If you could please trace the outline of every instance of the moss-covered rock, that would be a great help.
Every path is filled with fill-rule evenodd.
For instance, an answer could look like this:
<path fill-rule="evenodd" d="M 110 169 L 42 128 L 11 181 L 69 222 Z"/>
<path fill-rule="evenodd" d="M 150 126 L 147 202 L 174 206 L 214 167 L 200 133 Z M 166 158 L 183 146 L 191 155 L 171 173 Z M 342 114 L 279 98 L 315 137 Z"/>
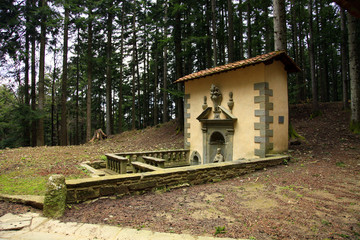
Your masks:
<path fill-rule="evenodd" d="M 44 216 L 53 218 L 57 218 L 61 217 L 64 213 L 66 204 L 66 197 L 67 191 L 65 181 L 65 177 L 62 175 L 51 175 L 47 183 L 47 187 L 44 202 L 43 212 Z"/>

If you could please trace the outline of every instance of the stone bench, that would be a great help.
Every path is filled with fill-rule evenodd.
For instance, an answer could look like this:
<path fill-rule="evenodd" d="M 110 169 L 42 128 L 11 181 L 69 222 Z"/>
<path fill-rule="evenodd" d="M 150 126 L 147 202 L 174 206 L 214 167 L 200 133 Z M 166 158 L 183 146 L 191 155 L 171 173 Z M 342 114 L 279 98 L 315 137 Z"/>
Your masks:
<path fill-rule="evenodd" d="M 166 167 L 165 166 L 165 160 L 160 158 L 146 156 L 142 156 L 142 157 L 146 163 L 151 165 L 154 166 L 162 168 Z"/>
<path fill-rule="evenodd" d="M 161 168 L 150 165 L 145 163 L 140 162 L 136 162 L 136 161 L 131 163 L 133 168 L 133 172 L 135 173 L 142 172 L 147 172 L 152 171 L 161 170 Z"/>

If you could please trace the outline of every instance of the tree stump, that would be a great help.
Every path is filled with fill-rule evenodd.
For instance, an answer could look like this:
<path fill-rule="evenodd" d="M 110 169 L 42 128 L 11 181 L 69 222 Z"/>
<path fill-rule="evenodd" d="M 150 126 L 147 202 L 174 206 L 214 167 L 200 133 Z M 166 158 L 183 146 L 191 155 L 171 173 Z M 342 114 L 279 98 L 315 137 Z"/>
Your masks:
<path fill-rule="evenodd" d="M 96 140 L 102 140 L 107 138 L 107 135 L 101 130 L 103 129 L 98 129 L 96 130 L 95 130 L 94 134 L 91 140 L 89 141 L 92 142 Z"/>

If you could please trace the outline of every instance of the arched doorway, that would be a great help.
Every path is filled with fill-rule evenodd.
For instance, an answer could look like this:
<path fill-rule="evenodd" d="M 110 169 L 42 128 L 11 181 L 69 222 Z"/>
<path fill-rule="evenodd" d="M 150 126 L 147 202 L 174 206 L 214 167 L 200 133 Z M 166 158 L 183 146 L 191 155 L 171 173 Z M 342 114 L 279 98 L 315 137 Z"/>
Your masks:
<path fill-rule="evenodd" d="M 221 154 L 224 156 L 226 156 L 225 149 L 225 139 L 224 135 L 220 132 L 219 131 L 215 131 L 211 134 L 209 144 L 209 162 L 212 163 L 216 154 L 217 154 L 217 149 L 220 148 L 221 150 Z"/>

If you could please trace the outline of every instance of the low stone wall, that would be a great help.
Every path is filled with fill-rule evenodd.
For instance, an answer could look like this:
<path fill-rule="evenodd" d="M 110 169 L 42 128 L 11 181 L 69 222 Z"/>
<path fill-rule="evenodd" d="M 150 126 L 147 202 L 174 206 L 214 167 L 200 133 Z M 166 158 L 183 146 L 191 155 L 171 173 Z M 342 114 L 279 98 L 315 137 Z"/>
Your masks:
<path fill-rule="evenodd" d="M 192 185 L 201 184 L 232 178 L 261 169 L 281 164 L 290 158 L 287 156 L 273 156 L 275 157 L 262 158 L 258 159 L 218 163 L 175 168 L 171 169 L 163 169 L 151 172 L 131 174 L 126 174 L 84 179 L 66 180 L 67 194 L 67 203 L 77 203 L 104 196 L 111 196 L 113 195 L 122 196 L 127 194 L 142 193 L 159 188 L 169 187 L 184 184 L 188 184 Z"/>

